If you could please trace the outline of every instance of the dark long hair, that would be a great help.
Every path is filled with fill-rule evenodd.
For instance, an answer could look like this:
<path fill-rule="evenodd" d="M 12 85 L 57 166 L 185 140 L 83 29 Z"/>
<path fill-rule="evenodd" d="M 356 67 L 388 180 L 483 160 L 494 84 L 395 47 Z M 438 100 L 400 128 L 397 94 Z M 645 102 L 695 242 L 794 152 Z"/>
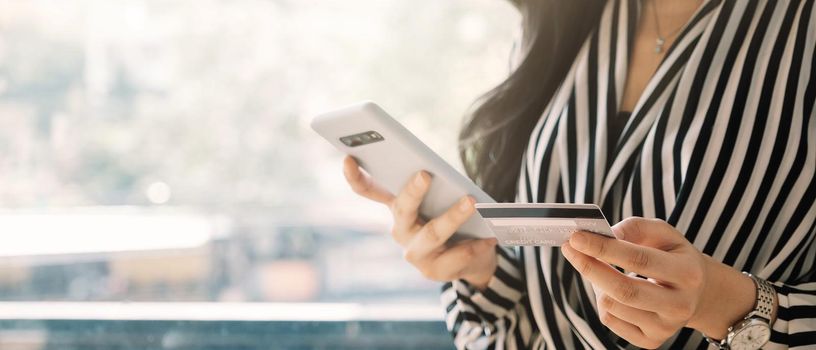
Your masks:
<path fill-rule="evenodd" d="M 482 96 L 475 103 L 471 113 L 465 120 L 459 134 L 459 152 L 468 176 L 486 192 L 499 202 L 513 201 L 521 164 L 522 155 L 533 128 L 558 87 L 565 77 L 582 44 L 600 20 L 605 0 L 524 0 L 517 4 L 523 19 L 522 58 L 516 68 L 505 81 Z"/>

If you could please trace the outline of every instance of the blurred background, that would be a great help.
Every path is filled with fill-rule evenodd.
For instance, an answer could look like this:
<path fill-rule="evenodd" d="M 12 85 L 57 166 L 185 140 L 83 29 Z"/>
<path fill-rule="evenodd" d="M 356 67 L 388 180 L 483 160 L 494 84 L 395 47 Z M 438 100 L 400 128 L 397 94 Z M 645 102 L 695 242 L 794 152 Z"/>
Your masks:
<path fill-rule="evenodd" d="M 349 339 L 365 338 L 366 324 L 391 319 L 417 321 L 445 337 L 437 283 L 427 281 L 402 259 L 401 249 L 389 238 L 391 215 L 385 208 L 353 195 L 341 173 L 342 155 L 308 127 L 313 115 L 361 100 L 375 100 L 459 170 L 455 135 L 471 102 L 506 77 L 509 57 L 520 20 L 509 2 L 497 0 L 231 0 L 116 0 L 0 1 L 0 348 L 74 348 L 68 340 L 54 341 L 54 334 L 77 335 L 92 327 L 99 336 L 134 333 L 130 325 L 99 321 L 180 322 L 159 326 L 173 328 L 203 318 L 226 321 L 268 321 L 309 334 L 308 321 L 314 321 L 316 334 L 329 334 L 321 322 L 341 322 L 340 335 Z M 139 348 L 177 348 L 164 332 L 151 342 L 142 338 Z M 318 348 L 329 342 L 280 345 L 284 348 Z M 221 338 L 226 348 L 242 348 Z M 190 313 L 191 305 L 206 316 Z M 75 348 L 93 348 L 95 342 Z"/>

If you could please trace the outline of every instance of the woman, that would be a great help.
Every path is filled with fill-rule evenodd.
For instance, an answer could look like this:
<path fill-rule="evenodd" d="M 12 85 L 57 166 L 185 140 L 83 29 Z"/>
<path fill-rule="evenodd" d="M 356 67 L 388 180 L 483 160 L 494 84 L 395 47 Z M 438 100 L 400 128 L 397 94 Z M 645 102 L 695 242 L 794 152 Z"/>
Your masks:
<path fill-rule="evenodd" d="M 706 339 L 722 347 L 757 349 L 816 346 L 816 109 L 816 8 L 813 1 L 690 0 L 534 0 L 518 3 L 525 29 L 520 61 L 506 81 L 486 95 L 460 132 L 460 150 L 468 175 L 498 201 L 595 203 L 601 205 L 619 240 L 578 232 L 562 247 L 497 247 L 494 240 L 476 240 L 448 246 L 444 242 L 474 210 L 469 196 L 441 216 L 425 222 L 417 218 L 417 208 L 432 178 L 422 171 L 395 196 L 376 185 L 347 157 L 343 171 L 355 192 L 388 205 L 394 214 L 393 238 L 405 248 L 405 258 L 429 278 L 445 282 L 442 298 L 457 348 L 623 348 L 628 346 L 695 349 L 706 347 Z"/>

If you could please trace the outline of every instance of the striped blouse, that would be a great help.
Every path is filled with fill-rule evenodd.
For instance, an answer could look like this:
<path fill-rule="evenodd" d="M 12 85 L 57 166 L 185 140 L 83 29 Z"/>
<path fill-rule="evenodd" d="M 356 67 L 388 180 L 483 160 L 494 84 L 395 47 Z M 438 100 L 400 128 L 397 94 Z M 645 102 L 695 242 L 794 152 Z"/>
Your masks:
<path fill-rule="evenodd" d="M 612 150 L 607 148 L 608 119 L 617 115 L 627 72 L 628 54 L 641 13 L 639 0 L 609 0 L 597 28 L 582 46 L 568 74 L 535 126 L 524 155 L 516 196 L 516 202 L 563 202 L 600 204 L 612 224 L 631 216 L 661 218 L 677 228 L 701 251 L 741 271 L 747 271 L 774 283 L 780 307 L 767 349 L 816 348 L 816 146 L 816 55 L 816 8 L 813 0 L 705 0 L 680 34 L 648 84 Z M 498 269 L 485 290 L 478 292 L 461 279 L 443 285 L 441 299 L 447 311 L 446 323 L 457 348 L 613 349 L 633 347 L 600 323 L 591 284 L 581 278 L 555 247 L 499 247 Z M 666 342 L 662 348 L 683 349 L 705 348 L 705 341 L 700 333 L 685 327 Z"/>

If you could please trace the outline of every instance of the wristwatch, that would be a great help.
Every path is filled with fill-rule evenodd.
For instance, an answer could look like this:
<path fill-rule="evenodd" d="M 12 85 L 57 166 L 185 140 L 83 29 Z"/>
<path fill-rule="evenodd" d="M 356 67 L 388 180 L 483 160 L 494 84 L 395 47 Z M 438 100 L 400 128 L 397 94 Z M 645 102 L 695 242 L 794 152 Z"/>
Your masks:
<path fill-rule="evenodd" d="M 729 328 L 726 337 L 720 341 L 714 340 L 704 335 L 705 339 L 711 344 L 717 347 L 717 349 L 740 350 L 755 350 L 760 349 L 770 340 L 771 334 L 771 325 L 776 293 L 770 283 L 747 272 L 742 272 L 752 279 L 757 289 L 755 305 L 752 311 L 742 320 Z"/>

